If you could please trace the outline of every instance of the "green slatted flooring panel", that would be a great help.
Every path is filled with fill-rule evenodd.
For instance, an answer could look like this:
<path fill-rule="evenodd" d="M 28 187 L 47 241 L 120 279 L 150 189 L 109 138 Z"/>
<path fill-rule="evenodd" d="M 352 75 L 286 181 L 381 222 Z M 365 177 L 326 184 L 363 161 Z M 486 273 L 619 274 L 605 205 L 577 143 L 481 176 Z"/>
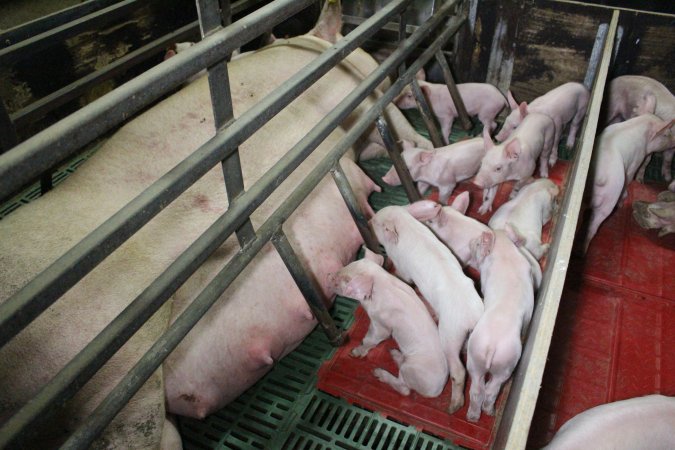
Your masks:
<path fill-rule="evenodd" d="M 100 140 L 91 147 L 79 155 L 57 169 L 52 175 L 52 181 L 54 188 L 71 174 L 76 171 L 79 166 L 83 163 L 98 150 L 105 140 Z M 40 197 L 41 193 L 40 183 L 35 183 L 23 191 L 0 206 L 0 220 L 20 207 Z"/>
<path fill-rule="evenodd" d="M 454 448 L 443 440 L 422 432 L 414 428 L 383 417 L 379 414 L 358 407 L 315 389 L 316 375 L 322 362 L 330 358 L 334 352 L 321 329 L 317 327 L 295 350 L 278 362 L 266 376 L 226 407 L 202 421 L 179 417 L 179 425 L 184 447 L 188 449 L 261 449 L 390 449 L 435 450 Z M 333 308 L 332 315 L 338 326 L 345 328 L 350 326 L 353 320 L 353 313 L 358 303 L 349 299 L 338 297 Z"/>

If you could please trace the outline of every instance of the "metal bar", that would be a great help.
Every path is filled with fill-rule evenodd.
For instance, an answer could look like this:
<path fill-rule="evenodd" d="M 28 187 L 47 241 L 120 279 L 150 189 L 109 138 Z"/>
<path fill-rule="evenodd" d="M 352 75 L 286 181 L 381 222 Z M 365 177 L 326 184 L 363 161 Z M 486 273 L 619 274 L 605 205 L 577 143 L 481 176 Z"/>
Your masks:
<path fill-rule="evenodd" d="M 88 418 L 87 422 L 80 427 L 69 439 L 64 448 L 86 448 L 129 400 L 194 325 L 198 321 L 265 244 L 340 158 L 360 137 L 368 128 L 375 118 L 382 114 L 383 110 L 412 78 L 417 71 L 433 56 L 433 52 L 447 41 L 459 28 L 466 18 L 453 18 L 432 44 L 429 50 L 425 51 L 400 80 L 395 83 L 376 103 L 369 111 L 356 122 L 344 138 L 303 180 L 299 186 L 260 228 L 257 238 L 229 262 L 141 359 Z M 441 6 L 439 13 L 447 10 Z"/>
<path fill-rule="evenodd" d="M 349 182 L 345 175 L 343 170 L 338 162 L 332 170 L 331 168 L 331 174 L 344 200 L 351 215 L 354 220 L 361 235 L 367 247 L 376 253 L 380 254 L 380 248 L 379 243 L 368 226 L 368 221 L 363 212 L 359 206 L 358 202 Z"/>
<path fill-rule="evenodd" d="M 442 137 L 437 126 L 436 125 L 437 121 L 434 114 L 429 105 L 416 79 L 411 81 L 411 87 L 420 113 L 427 129 L 434 147 L 440 147 L 444 146 L 448 136 Z"/>
<path fill-rule="evenodd" d="M 140 0 L 125 0 L 65 24 L 49 30 L 27 39 L 9 47 L 0 50 L 0 65 L 5 66 L 11 65 L 33 53 L 33 52 L 45 49 L 55 41 L 62 41 L 86 29 L 91 28 L 98 27 L 116 20 L 136 8 Z"/>
<path fill-rule="evenodd" d="M 134 233 L 208 171 L 229 155 L 232 149 L 240 144 L 293 100 L 305 89 L 373 34 L 391 16 L 398 13 L 411 0 L 394 0 L 349 35 L 352 39 L 343 39 L 327 50 L 262 100 L 243 114 L 240 118 L 199 148 L 188 158 L 158 180 L 71 249 L 0 306 L 0 347 L 8 341 Z M 186 53 L 196 53 L 192 51 L 179 54 L 167 61 L 168 63 Z M 206 38 L 203 42 L 227 30 L 224 30 Z M 191 48 L 199 47 L 200 42 Z M 0 156 L 0 160 L 7 155 Z"/>
<path fill-rule="evenodd" d="M 399 47 L 403 45 L 403 43 L 406 39 L 407 34 L 406 33 L 406 10 L 399 15 L 398 44 Z M 398 74 L 399 78 L 405 72 L 406 66 L 405 60 L 398 66 Z"/>
<path fill-rule="evenodd" d="M 593 88 L 592 94 L 583 128 L 580 149 L 575 156 L 561 209 L 565 214 L 561 215 L 553 233 L 550 253 L 547 258 L 548 263 L 538 295 L 527 341 L 524 346 L 521 361 L 514 375 L 510 392 L 497 433 L 494 448 L 525 448 L 531 422 L 540 388 L 570 258 L 585 186 L 593 150 L 602 100 L 606 82 L 620 12 L 614 10 L 605 41 L 600 64 Z"/>
<path fill-rule="evenodd" d="M 232 54 L 226 54 L 222 60 L 208 69 L 208 77 L 215 129 L 218 131 L 223 129 L 231 123 L 234 117 L 227 64 Z M 229 0 L 225 0 L 226 9 L 222 11 L 219 0 L 197 0 L 198 12 L 202 37 L 206 37 L 231 23 Z M 230 155 L 225 158 L 221 164 L 224 176 L 228 204 L 244 190 L 244 183 L 238 147 L 235 147 Z M 252 240 L 255 233 L 252 224 L 248 218 L 237 232 L 238 240 L 241 246 Z"/>
<path fill-rule="evenodd" d="M 112 78 L 165 49 L 169 44 L 182 41 L 198 35 L 199 31 L 199 21 L 196 20 L 180 28 L 141 47 L 114 61 L 102 68 L 42 98 L 22 109 L 13 113 L 10 117 L 17 127 L 21 127 L 40 118 L 57 107 L 75 98 L 82 92 L 92 86 Z M 263 0 L 240 0 L 232 5 L 232 14 L 237 14 L 261 2 Z"/>
<path fill-rule="evenodd" d="M 40 179 L 40 187 L 41 195 L 45 194 L 53 188 L 52 172 L 50 171 L 49 171 L 42 175 Z"/>
<path fill-rule="evenodd" d="M 473 124 L 467 111 L 465 105 L 456 85 L 449 66 L 444 54 L 440 50 L 436 54 L 436 58 L 442 70 L 447 87 L 462 124 L 463 130 L 469 130 L 473 128 Z"/>
<path fill-rule="evenodd" d="M 62 10 L 9 29 L 0 33 L 0 48 L 8 47 L 31 37 L 80 18 L 86 15 L 119 1 L 120 0 L 89 0 L 87 2 L 69 7 Z"/>
<path fill-rule="evenodd" d="M 169 44 L 184 40 L 198 33 L 198 26 L 196 21 L 143 46 L 112 62 L 101 69 L 91 73 L 68 85 L 36 101 L 11 115 L 12 120 L 20 127 L 33 122 L 60 106 L 77 97 L 88 88 L 123 73 L 132 67 L 160 52 L 164 51 Z"/>
<path fill-rule="evenodd" d="M 376 118 L 376 126 L 382 138 L 386 148 L 403 186 L 410 203 L 412 203 L 421 199 L 421 195 L 417 189 L 406 164 L 402 157 L 400 147 L 395 141 L 387 123 L 383 116 Z"/>
<path fill-rule="evenodd" d="M 331 345 L 336 346 L 340 346 L 344 344 L 346 340 L 346 333 L 338 329 L 329 312 L 324 301 L 321 290 L 316 281 L 310 274 L 293 249 L 281 227 L 280 227 L 271 239 L 273 244 L 280 255 L 284 263 L 304 297 L 310 309 L 324 331 Z"/>
<path fill-rule="evenodd" d="M 362 17 L 347 15 L 343 15 L 342 19 L 344 24 L 354 25 L 358 26 L 366 19 Z M 393 23 L 389 23 L 382 27 L 383 30 L 395 32 L 399 31 L 399 24 Z M 411 34 L 417 30 L 418 26 L 414 25 L 406 25 L 405 30 L 407 34 Z"/>
<path fill-rule="evenodd" d="M 133 114 L 181 84 L 192 75 L 222 59 L 222 55 L 229 53 L 257 36 L 261 25 L 272 27 L 311 4 L 314 0 L 275 0 L 220 31 L 208 37 L 191 47 L 191 51 L 181 53 L 154 67 L 102 97 L 82 108 L 56 124 L 19 144 L 10 152 L 0 155 L 0 201 L 6 199 L 44 172 L 77 152 L 80 148 L 127 119 Z"/>

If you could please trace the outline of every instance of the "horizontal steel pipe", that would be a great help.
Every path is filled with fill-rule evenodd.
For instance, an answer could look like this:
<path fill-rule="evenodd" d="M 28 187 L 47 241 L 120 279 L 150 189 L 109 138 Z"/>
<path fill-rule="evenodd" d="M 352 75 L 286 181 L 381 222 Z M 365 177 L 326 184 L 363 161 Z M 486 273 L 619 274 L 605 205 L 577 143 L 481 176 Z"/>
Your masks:
<path fill-rule="evenodd" d="M 203 145 L 187 158 L 158 180 L 71 249 L 0 306 L 0 347 L 8 341 L 141 227 L 213 167 L 232 153 L 233 149 L 237 147 L 299 95 L 369 37 L 391 17 L 399 12 L 411 0 L 394 0 L 354 31 L 352 39 L 346 37 L 327 50 L 249 110 L 227 128 Z M 16 151 L 22 144 L 0 158 Z M 168 61 L 179 58 L 180 54 Z M 220 32 L 206 38 L 217 36 Z"/>
<path fill-rule="evenodd" d="M 114 61 L 103 68 L 91 73 L 72 83 L 52 93 L 9 115 L 16 127 L 25 126 L 41 118 L 56 108 L 79 96 L 83 92 L 90 87 L 114 77 L 122 73 L 131 67 L 166 49 L 170 44 L 184 40 L 193 34 L 198 32 L 198 23 L 187 25 L 148 44 Z"/>
<path fill-rule="evenodd" d="M 451 36 L 455 34 L 466 18 L 453 18 L 445 29 L 411 67 L 376 103 L 367 113 L 358 120 L 343 139 L 308 175 L 286 200 L 259 229 L 257 238 L 232 259 L 207 286 L 105 399 L 83 425 L 73 434 L 64 447 L 68 449 L 86 448 L 114 417 L 180 342 L 247 265 L 271 238 L 300 204 L 363 133 L 400 91 L 410 82 L 417 72 Z"/>
<path fill-rule="evenodd" d="M 177 87 L 191 76 L 221 60 L 223 55 L 230 54 L 237 48 L 253 39 L 259 34 L 261 26 L 270 27 L 282 21 L 313 3 L 313 0 L 275 0 L 220 31 L 204 39 L 192 47 L 189 52 L 183 52 L 152 68 L 142 74 L 18 145 L 11 151 L 0 156 L 0 201 L 4 200 L 46 171 L 73 155 L 82 147 L 124 121 L 162 95 Z"/>

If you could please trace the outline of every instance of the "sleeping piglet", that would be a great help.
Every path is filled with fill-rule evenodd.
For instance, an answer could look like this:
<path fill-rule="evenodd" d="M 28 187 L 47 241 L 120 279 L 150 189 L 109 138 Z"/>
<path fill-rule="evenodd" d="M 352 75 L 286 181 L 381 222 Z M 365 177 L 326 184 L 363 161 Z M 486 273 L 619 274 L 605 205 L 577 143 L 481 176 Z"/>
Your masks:
<path fill-rule="evenodd" d="M 637 201 L 633 202 L 633 217 L 642 228 L 649 229 L 659 229 L 658 237 L 662 237 L 670 233 L 675 233 L 675 192 L 669 190 L 660 193 L 657 197 L 657 201 L 649 203 L 644 201 Z M 671 185 L 675 185 L 674 181 Z"/>
<path fill-rule="evenodd" d="M 469 116 L 477 116 L 483 125 L 491 131 L 496 127 L 495 117 L 507 106 L 506 98 L 495 86 L 485 83 L 465 83 L 456 85 Z M 458 115 L 456 108 L 446 85 L 419 81 L 420 87 L 440 123 L 443 139 L 447 145 L 453 122 Z M 411 88 L 407 86 L 395 100 L 395 104 L 402 109 L 408 109 L 417 107 Z"/>
<path fill-rule="evenodd" d="M 473 138 L 435 149 L 427 150 L 415 147 L 404 140 L 402 156 L 410 172 L 412 179 L 417 182 L 418 190 L 422 196 L 430 185 L 439 188 L 439 202 L 445 204 L 459 182 L 473 177 L 478 171 L 481 161 L 485 154 L 485 147 L 482 138 Z M 393 186 L 401 185 L 401 181 L 393 165 L 381 179 L 386 183 Z"/>
<path fill-rule="evenodd" d="M 511 375 L 521 355 L 522 349 L 521 339 L 525 334 L 533 312 L 535 286 L 539 286 L 542 276 L 539 264 L 518 249 L 512 240 L 520 239 L 507 224 L 506 230 L 488 231 L 471 242 L 473 263 L 479 267 L 481 284 L 484 297 L 485 311 L 476 325 L 468 340 L 467 353 L 467 369 L 471 378 L 470 397 L 470 405 L 467 414 L 467 420 L 474 422 L 478 420 L 482 411 L 489 415 L 494 415 L 495 410 L 494 405 L 502 385 Z"/>
<path fill-rule="evenodd" d="M 535 170 L 537 160 L 539 160 L 539 172 L 542 177 L 547 177 L 549 160 L 552 150 L 555 127 L 551 118 L 545 114 L 531 113 L 525 117 L 520 125 L 508 139 L 499 145 L 495 145 L 486 129 L 482 130 L 486 149 L 486 154 L 481 163 L 481 167 L 475 177 L 474 184 L 487 190 L 488 194 L 484 196 L 479 213 L 484 214 L 491 210 L 497 185 L 509 180 L 515 180 L 519 182 L 514 186 L 513 195 L 524 184 L 528 182 Z"/>
<path fill-rule="evenodd" d="M 547 252 L 549 245 L 541 243 L 542 228 L 551 218 L 554 207 L 555 199 L 559 192 L 557 185 L 548 178 L 540 178 L 523 187 L 514 198 L 502 205 L 491 217 L 488 225 L 494 230 L 505 229 L 507 223 L 524 237 L 523 245 L 538 260 Z"/>
<path fill-rule="evenodd" d="M 667 150 L 675 147 L 675 137 L 672 132 L 671 128 L 675 123 L 675 119 L 667 122 L 652 114 L 644 114 L 620 123 L 616 123 L 605 128 L 596 141 L 591 168 L 589 172 L 589 180 L 592 184 L 591 191 L 591 206 L 592 210 L 586 235 L 583 244 L 583 254 L 587 251 L 590 242 L 597 232 L 600 225 L 611 213 L 619 201 L 627 196 L 627 186 L 634 178 L 640 166 L 647 155 L 654 152 Z"/>
<path fill-rule="evenodd" d="M 391 355 L 399 368 L 398 378 L 382 368 L 375 369 L 373 373 L 379 380 L 388 384 L 403 395 L 409 395 L 411 389 L 426 397 L 437 397 L 442 391 L 448 379 L 448 367 L 441 346 L 438 330 L 426 307 L 414 292 L 412 288 L 382 268 L 384 258 L 365 248 L 365 258 L 351 263 L 340 270 L 331 279 L 336 294 L 358 300 L 370 318 L 370 325 L 361 345 L 352 349 L 351 354 L 357 357 L 363 357 L 378 344 L 391 336 L 396 342 L 401 350 L 391 349 Z"/>
<path fill-rule="evenodd" d="M 483 305 L 471 279 L 464 274 L 458 261 L 448 248 L 434 236 L 431 230 L 417 220 L 403 206 L 387 206 L 376 213 L 370 222 L 376 236 L 395 266 L 397 275 L 406 282 L 414 282 L 422 295 L 430 304 L 438 318 L 438 329 L 442 347 L 448 363 L 452 385 L 452 396 L 448 412 L 453 413 L 464 405 L 464 386 L 466 371 L 460 358 L 460 353 L 469 334 L 482 314 Z"/>

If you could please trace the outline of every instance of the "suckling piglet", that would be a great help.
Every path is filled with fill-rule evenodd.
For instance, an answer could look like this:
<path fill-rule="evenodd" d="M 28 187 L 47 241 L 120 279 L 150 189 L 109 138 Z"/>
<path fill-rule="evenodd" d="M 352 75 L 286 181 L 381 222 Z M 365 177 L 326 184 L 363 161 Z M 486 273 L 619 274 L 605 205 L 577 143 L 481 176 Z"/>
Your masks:
<path fill-rule="evenodd" d="M 648 395 L 600 405 L 587 410 L 575 416 L 564 424 L 558 431 L 551 442 L 543 449 L 548 450 L 576 450 L 582 448 L 602 450 L 633 450 L 637 449 L 668 450 L 675 448 L 675 398 L 661 395 Z"/>
<path fill-rule="evenodd" d="M 528 113 L 541 113 L 551 117 L 554 123 L 555 133 L 553 143 L 554 148 L 550 155 L 550 165 L 556 164 L 557 156 L 557 148 L 564 128 L 569 122 L 570 126 L 566 144 L 569 149 L 574 146 L 576 135 L 585 115 L 590 93 L 584 85 L 574 82 L 569 82 L 555 88 L 532 101 L 529 105 L 523 101 L 519 106 L 509 90 L 507 95 L 508 101 L 512 110 L 505 120 L 501 130 L 496 136 L 497 141 L 505 141 L 521 123 Z"/>
<path fill-rule="evenodd" d="M 513 236 L 511 228 L 507 224 L 507 229 L 485 232 L 471 243 L 473 263 L 479 267 L 482 292 L 484 296 L 485 311 L 476 325 L 468 340 L 467 353 L 467 369 L 471 378 L 470 397 L 470 405 L 467 414 L 467 420 L 474 422 L 478 420 L 482 411 L 489 415 L 494 415 L 496 399 L 503 384 L 511 375 L 521 355 L 522 349 L 521 340 L 527 330 L 533 311 L 535 286 L 541 282 L 541 271 L 537 262 L 528 258 L 513 242 L 517 237 Z"/>
<path fill-rule="evenodd" d="M 464 267 L 471 262 L 471 255 L 470 242 L 485 232 L 490 231 L 489 227 L 478 221 L 465 215 L 469 205 L 469 192 L 464 192 L 457 196 L 450 206 L 443 206 L 430 200 L 421 200 L 406 206 L 411 215 L 429 227 L 439 239 L 447 245 Z"/>
<path fill-rule="evenodd" d="M 590 206 L 592 210 L 583 245 L 583 253 L 587 251 L 589 245 L 603 221 L 610 215 L 619 200 L 626 197 L 628 184 L 634 179 L 635 175 L 646 156 L 651 153 L 670 149 L 675 147 L 675 138 L 671 129 L 675 120 L 665 122 L 655 115 L 649 114 L 644 114 L 623 122 L 613 124 L 604 129 L 596 142 L 589 177 L 591 188 L 591 201 Z"/>
<path fill-rule="evenodd" d="M 496 127 L 495 117 L 507 106 L 506 98 L 495 86 L 485 83 L 464 83 L 456 85 L 469 116 L 477 116 L 482 124 L 491 131 Z M 440 123 L 443 140 L 447 144 L 454 120 L 459 115 L 446 85 L 419 81 L 420 88 L 429 102 L 430 106 Z M 402 109 L 408 109 L 417 107 L 411 88 L 407 86 L 395 100 L 395 104 Z"/>
<path fill-rule="evenodd" d="M 437 397 L 442 391 L 448 379 L 448 367 L 441 345 L 437 327 L 425 306 L 411 287 L 382 268 L 383 257 L 365 249 L 365 257 L 346 266 L 337 272 L 332 278 L 335 293 L 358 300 L 370 318 L 370 325 L 362 343 L 351 351 L 352 356 L 365 357 L 370 350 L 391 336 L 398 343 L 399 350 L 391 349 L 391 355 L 399 368 L 398 378 L 382 368 L 375 369 L 373 373 L 381 381 L 386 383 L 403 395 L 408 395 L 412 389 L 425 397 Z"/>
<path fill-rule="evenodd" d="M 524 237 L 523 245 L 538 260 L 547 252 L 549 245 L 541 243 L 542 227 L 550 220 L 554 209 L 555 199 L 559 192 L 558 186 L 548 178 L 540 178 L 521 188 L 515 197 L 499 207 L 490 219 L 488 224 L 493 230 L 505 229 L 507 223 Z"/>
<path fill-rule="evenodd" d="M 464 405 L 464 386 L 466 371 L 460 359 L 460 353 L 466 339 L 483 312 L 483 305 L 471 279 L 464 274 L 458 261 L 448 248 L 434 236 L 431 230 L 417 220 L 403 206 L 388 206 L 377 212 L 370 222 L 377 237 L 396 267 L 397 275 L 407 282 L 414 282 L 422 295 L 429 303 L 438 317 L 438 326 L 441 344 L 448 363 L 452 385 L 452 396 L 448 412 L 453 413 Z"/>
<path fill-rule="evenodd" d="M 552 120 L 548 115 L 537 113 L 529 113 L 511 136 L 499 145 L 495 145 L 486 129 L 482 130 L 486 149 L 486 154 L 481 163 L 480 168 L 474 179 L 474 184 L 486 190 L 479 213 L 484 214 L 491 210 L 492 205 L 496 192 L 497 185 L 509 180 L 514 180 L 518 181 L 514 187 L 515 193 L 534 173 L 537 160 L 539 160 L 539 172 L 542 177 L 548 177 L 548 161 L 551 153 L 555 128 Z"/>
<path fill-rule="evenodd" d="M 431 185 L 439 188 L 439 202 L 445 204 L 455 188 L 457 183 L 473 177 L 478 171 L 481 161 L 485 154 L 484 140 L 480 138 L 474 138 L 431 150 L 427 150 L 416 147 L 404 140 L 402 156 L 410 172 L 412 179 L 417 182 L 418 190 L 422 196 Z M 401 185 L 401 181 L 393 165 L 381 179 L 386 183 L 393 186 Z"/>

